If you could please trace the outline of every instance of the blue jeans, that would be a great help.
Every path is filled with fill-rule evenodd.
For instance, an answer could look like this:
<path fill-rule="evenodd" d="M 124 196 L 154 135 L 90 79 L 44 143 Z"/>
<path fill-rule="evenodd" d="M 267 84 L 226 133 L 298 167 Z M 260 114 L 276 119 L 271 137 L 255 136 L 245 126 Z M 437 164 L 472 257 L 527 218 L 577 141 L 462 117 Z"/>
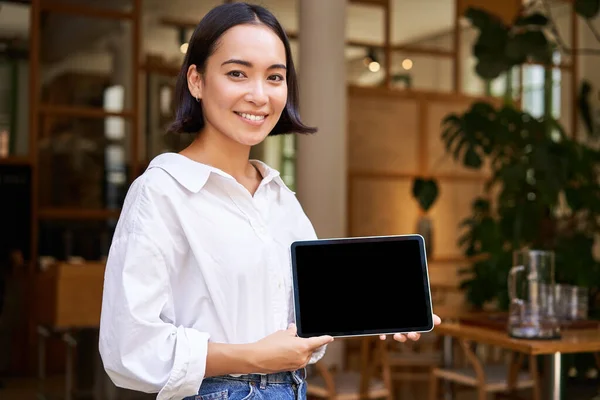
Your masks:
<path fill-rule="evenodd" d="M 203 379 L 198 395 L 185 398 L 184 400 L 295 400 L 306 400 L 306 391 L 305 370 L 301 369 L 293 372 L 284 372 L 265 375 L 254 374 L 244 375 L 238 377 L 228 376 L 211 377 Z"/>

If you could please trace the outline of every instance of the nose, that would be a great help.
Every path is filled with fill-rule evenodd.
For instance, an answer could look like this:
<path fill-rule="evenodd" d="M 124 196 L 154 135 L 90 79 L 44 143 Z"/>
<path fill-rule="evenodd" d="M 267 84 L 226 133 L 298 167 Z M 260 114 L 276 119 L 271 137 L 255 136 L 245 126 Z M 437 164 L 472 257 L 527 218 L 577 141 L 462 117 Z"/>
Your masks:
<path fill-rule="evenodd" d="M 266 104 L 268 100 L 268 96 L 265 90 L 264 84 L 261 80 L 253 82 L 245 97 L 247 101 L 251 102 L 257 106 L 262 106 Z"/>

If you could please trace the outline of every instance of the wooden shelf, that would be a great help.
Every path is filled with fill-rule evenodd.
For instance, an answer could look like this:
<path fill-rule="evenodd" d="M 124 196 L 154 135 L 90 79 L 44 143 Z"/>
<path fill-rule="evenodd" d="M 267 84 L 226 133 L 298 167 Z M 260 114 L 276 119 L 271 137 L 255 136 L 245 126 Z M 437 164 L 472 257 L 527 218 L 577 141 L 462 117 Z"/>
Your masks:
<path fill-rule="evenodd" d="M 62 1 L 55 1 L 48 0 L 40 2 L 40 9 L 43 11 L 65 14 L 69 14 L 77 16 L 84 16 L 94 18 L 115 19 L 120 20 L 127 19 L 131 20 L 135 17 L 132 11 L 122 11 L 118 9 L 114 9 L 103 7 L 98 7 L 76 4 L 69 3 Z"/>
<path fill-rule="evenodd" d="M 146 73 L 153 73 L 170 76 L 177 77 L 181 69 L 179 66 L 174 66 L 165 64 L 149 63 L 145 63 L 140 65 L 140 70 Z"/>
<path fill-rule="evenodd" d="M 94 209 L 84 209 L 62 208 L 41 208 L 39 211 L 38 216 L 40 220 L 98 220 L 117 219 L 120 214 L 120 210 Z"/>
<path fill-rule="evenodd" d="M 22 156 L 10 156 L 6 158 L 0 158 L 0 165 L 31 165 L 31 161 L 28 157 Z"/>
<path fill-rule="evenodd" d="M 121 111 L 123 112 L 108 111 L 102 108 L 87 107 L 66 105 L 60 105 L 40 104 L 39 112 L 44 115 L 57 115 L 78 118 L 102 118 L 111 117 L 132 118 L 134 114 L 132 111 Z"/>

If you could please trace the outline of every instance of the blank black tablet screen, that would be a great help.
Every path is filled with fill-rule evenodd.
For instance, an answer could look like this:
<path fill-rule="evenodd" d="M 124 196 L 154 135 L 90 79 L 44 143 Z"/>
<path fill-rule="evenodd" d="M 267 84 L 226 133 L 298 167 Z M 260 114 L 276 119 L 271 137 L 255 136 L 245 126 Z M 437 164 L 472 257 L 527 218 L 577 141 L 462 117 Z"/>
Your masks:
<path fill-rule="evenodd" d="M 299 335 L 306 337 L 327 334 L 338 336 L 362 334 L 403 332 L 432 329 L 429 287 L 426 269 L 425 251 L 420 238 L 409 236 L 368 240 L 344 239 L 302 242 L 292 244 L 293 271 L 296 284 L 295 291 L 296 312 Z"/>

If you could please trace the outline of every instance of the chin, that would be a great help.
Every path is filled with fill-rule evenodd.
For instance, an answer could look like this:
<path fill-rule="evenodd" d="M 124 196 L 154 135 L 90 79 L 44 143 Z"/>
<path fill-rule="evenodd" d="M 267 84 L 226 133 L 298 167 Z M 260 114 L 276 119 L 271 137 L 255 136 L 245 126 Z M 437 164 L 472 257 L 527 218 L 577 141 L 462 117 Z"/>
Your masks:
<path fill-rule="evenodd" d="M 271 128 L 266 132 L 260 131 L 262 132 L 250 132 L 244 133 L 238 136 L 238 142 L 242 143 L 242 144 L 250 146 L 254 146 L 259 144 L 264 141 L 267 137 L 272 128 Z"/>
<path fill-rule="evenodd" d="M 252 147 L 261 143 L 265 140 L 268 135 L 264 136 L 261 136 L 259 139 L 258 137 L 254 138 L 243 138 L 239 140 L 238 140 L 241 144 Z"/>

